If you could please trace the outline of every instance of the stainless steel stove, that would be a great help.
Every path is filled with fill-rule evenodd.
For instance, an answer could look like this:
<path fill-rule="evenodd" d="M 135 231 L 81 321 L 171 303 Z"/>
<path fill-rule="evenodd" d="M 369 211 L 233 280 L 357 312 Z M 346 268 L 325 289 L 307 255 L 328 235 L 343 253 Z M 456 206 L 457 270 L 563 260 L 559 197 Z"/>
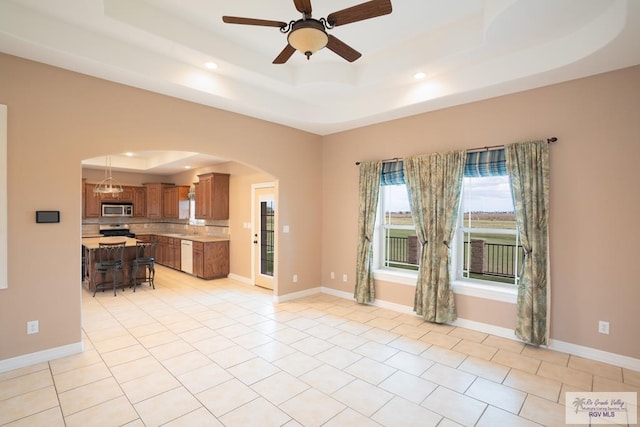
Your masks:
<path fill-rule="evenodd" d="M 134 238 L 135 234 L 131 232 L 128 224 L 101 224 L 99 228 L 100 234 L 106 237 L 119 236 L 129 237 Z"/>

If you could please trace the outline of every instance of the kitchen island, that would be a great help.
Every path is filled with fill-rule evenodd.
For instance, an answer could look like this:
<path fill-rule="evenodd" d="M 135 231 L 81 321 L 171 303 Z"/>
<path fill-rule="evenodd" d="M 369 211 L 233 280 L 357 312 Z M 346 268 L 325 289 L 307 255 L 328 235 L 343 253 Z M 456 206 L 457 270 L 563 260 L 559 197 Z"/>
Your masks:
<path fill-rule="evenodd" d="M 128 286 L 131 282 L 131 263 L 136 256 L 135 252 L 137 240 L 138 239 L 120 236 L 114 237 L 82 237 L 83 263 L 83 282 L 92 293 L 95 289 L 94 277 L 93 276 L 95 263 L 97 259 L 97 251 L 100 243 L 114 243 L 125 242 L 125 248 L 123 256 L 123 266 L 124 280 L 123 285 Z M 145 271 L 140 269 L 137 276 L 139 280 L 144 278 Z"/>

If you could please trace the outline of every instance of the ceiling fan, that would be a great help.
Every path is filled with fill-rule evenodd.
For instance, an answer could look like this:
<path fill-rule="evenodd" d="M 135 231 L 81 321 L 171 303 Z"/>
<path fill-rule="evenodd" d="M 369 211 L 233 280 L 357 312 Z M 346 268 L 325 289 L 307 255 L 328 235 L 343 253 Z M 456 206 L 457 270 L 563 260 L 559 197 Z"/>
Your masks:
<path fill-rule="evenodd" d="M 302 14 L 302 18 L 288 23 L 281 21 L 277 21 L 229 16 L 223 16 L 223 22 L 234 24 L 279 27 L 282 33 L 288 34 L 287 38 L 288 44 L 274 60 L 273 64 L 284 64 L 293 54 L 297 49 L 309 59 L 312 54 L 325 47 L 332 51 L 346 60 L 352 62 L 360 58 L 361 54 L 331 34 L 327 34 L 326 30 L 339 26 L 388 14 L 392 12 L 391 0 L 373 0 L 329 14 L 326 18 L 314 19 L 311 14 L 312 13 L 311 0 L 293 0 L 296 9 Z"/>

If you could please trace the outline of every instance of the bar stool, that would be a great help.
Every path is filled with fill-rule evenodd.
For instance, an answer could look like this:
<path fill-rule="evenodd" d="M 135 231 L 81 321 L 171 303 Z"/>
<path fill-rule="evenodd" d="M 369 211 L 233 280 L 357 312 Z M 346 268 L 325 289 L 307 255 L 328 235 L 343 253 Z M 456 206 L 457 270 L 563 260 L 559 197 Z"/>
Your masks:
<path fill-rule="evenodd" d="M 131 267 L 131 283 L 130 287 L 133 287 L 134 293 L 138 282 L 138 270 L 141 266 L 145 272 L 144 277 L 140 284 L 147 282 L 155 289 L 154 281 L 155 271 L 154 265 L 157 242 L 137 242 L 136 244 L 135 259 L 132 260 Z"/>
<path fill-rule="evenodd" d="M 124 290 L 124 280 L 123 259 L 124 249 L 126 244 L 125 241 L 116 243 L 99 243 L 98 252 L 98 260 L 94 265 L 94 272 L 93 276 L 94 284 L 94 298 L 97 290 L 102 290 L 109 289 L 111 284 L 116 297 L 117 279 L 117 275 L 119 271 L 122 276 L 122 285 Z M 106 282 L 106 276 L 109 272 L 112 278 L 111 282 Z M 95 279 L 97 274 L 101 274 L 101 282 L 97 283 Z"/>

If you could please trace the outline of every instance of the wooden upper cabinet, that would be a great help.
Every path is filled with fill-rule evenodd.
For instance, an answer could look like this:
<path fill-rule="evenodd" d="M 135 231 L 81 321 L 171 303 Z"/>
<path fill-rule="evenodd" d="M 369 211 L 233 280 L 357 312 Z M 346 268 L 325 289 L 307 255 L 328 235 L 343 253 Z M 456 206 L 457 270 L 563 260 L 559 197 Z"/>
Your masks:
<path fill-rule="evenodd" d="M 160 183 L 145 183 L 144 185 L 146 189 L 146 216 L 149 218 L 162 218 L 163 202 L 163 190 L 166 184 Z"/>
<path fill-rule="evenodd" d="M 92 184 L 84 183 L 84 218 L 99 218 L 101 215 L 101 203 L 102 199 L 99 194 L 94 193 L 93 190 L 96 184 Z"/>
<path fill-rule="evenodd" d="M 132 187 L 133 197 L 133 217 L 147 217 L 146 194 L 146 187 Z"/>
<path fill-rule="evenodd" d="M 189 200 L 188 198 L 189 186 L 168 186 L 163 189 L 163 214 L 164 218 L 185 219 L 189 219 Z"/>
<path fill-rule="evenodd" d="M 198 175 L 199 181 L 195 186 L 196 190 L 195 199 L 195 216 L 199 219 L 224 220 L 229 218 L 229 174 L 215 173 L 204 174 Z"/>

